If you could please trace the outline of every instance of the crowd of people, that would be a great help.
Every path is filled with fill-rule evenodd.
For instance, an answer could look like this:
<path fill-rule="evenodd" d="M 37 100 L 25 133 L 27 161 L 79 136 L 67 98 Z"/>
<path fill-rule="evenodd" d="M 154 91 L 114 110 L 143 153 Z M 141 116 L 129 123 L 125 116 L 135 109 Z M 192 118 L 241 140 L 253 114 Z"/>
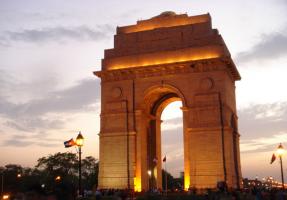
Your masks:
<path fill-rule="evenodd" d="M 148 191 L 143 191 L 139 193 L 134 193 L 133 191 L 125 190 L 107 189 L 109 190 L 97 190 L 94 194 L 97 200 L 103 200 L 108 198 L 106 197 L 114 197 L 114 199 L 119 200 L 135 199 L 140 200 L 147 200 L 151 199 L 156 200 L 287 200 L 287 192 L 284 190 L 274 188 L 269 190 L 253 187 L 255 188 L 243 189 L 236 189 L 236 190 L 224 188 L 198 190 L 194 188 L 190 188 L 186 193 L 186 191 L 176 190 L 163 191 L 159 189 L 152 189 Z"/>
<path fill-rule="evenodd" d="M 79 198 L 74 195 L 66 196 L 61 196 L 61 194 L 44 194 L 36 190 L 28 192 L 24 194 L 18 194 L 10 197 L 9 200 L 75 200 L 79 199 L 88 200 L 150 200 L 287 200 L 287 192 L 284 190 L 275 188 L 271 189 L 267 189 L 255 187 L 235 190 L 228 188 L 224 185 L 218 185 L 217 189 L 201 189 L 191 188 L 187 191 L 177 190 L 179 189 L 165 191 L 155 188 L 148 191 L 136 192 L 127 189 L 123 190 L 117 189 L 99 189 L 95 191 L 84 191 L 84 197 Z"/>

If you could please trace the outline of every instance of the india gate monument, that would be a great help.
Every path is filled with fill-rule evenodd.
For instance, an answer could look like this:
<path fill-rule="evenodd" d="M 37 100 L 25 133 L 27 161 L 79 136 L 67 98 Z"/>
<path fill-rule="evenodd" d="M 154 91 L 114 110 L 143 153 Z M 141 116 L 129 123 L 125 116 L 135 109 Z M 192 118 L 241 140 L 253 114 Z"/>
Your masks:
<path fill-rule="evenodd" d="M 211 16 L 207 14 L 192 16 L 185 14 L 178 14 L 168 11 L 146 20 L 141 20 L 132 25 L 118 27 L 114 39 L 114 48 L 105 50 L 101 70 L 93 73 L 101 79 L 101 120 L 99 137 L 100 143 L 99 188 L 133 189 L 139 191 L 162 187 L 161 120 L 161 114 L 165 107 L 173 101 L 182 101 L 183 125 L 183 135 L 178 136 L 183 138 L 184 166 L 184 189 L 195 188 L 215 188 L 220 181 L 225 181 L 228 187 L 241 188 L 241 170 L 239 146 L 239 139 L 235 92 L 235 82 L 241 79 L 240 75 L 222 38 L 217 29 L 212 28 Z M 159 162 L 153 162 L 156 157 Z"/>

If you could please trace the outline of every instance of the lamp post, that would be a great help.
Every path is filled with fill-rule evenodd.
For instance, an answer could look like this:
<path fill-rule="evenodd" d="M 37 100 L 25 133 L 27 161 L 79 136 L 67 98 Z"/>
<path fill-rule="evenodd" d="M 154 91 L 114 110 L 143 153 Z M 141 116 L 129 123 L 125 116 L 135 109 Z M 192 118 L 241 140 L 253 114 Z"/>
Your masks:
<path fill-rule="evenodd" d="M 278 155 L 280 160 L 281 174 L 282 186 L 283 191 L 284 189 L 284 179 L 283 168 L 282 157 L 285 152 L 285 151 L 281 143 L 280 143 L 277 149 L 277 155 Z"/>
<path fill-rule="evenodd" d="M 82 182 L 81 178 L 82 180 L 81 173 L 81 156 L 82 152 L 81 151 L 81 147 L 82 147 L 84 142 L 84 138 L 81 133 L 80 131 L 76 139 L 76 142 L 75 142 L 78 147 L 79 151 L 78 150 L 79 156 L 79 184 L 78 182 L 79 186 L 78 184 L 79 188 L 79 196 L 83 196 L 82 193 L 82 187 L 81 182 Z"/>
<path fill-rule="evenodd" d="M 147 171 L 148 175 L 148 190 L 150 190 L 150 188 L 151 182 L 150 184 L 151 178 L 151 174 L 152 176 L 151 170 L 149 170 Z"/>
<path fill-rule="evenodd" d="M 1 195 L 3 195 L 4 189 L 4 169 L 1 173 Z"/>

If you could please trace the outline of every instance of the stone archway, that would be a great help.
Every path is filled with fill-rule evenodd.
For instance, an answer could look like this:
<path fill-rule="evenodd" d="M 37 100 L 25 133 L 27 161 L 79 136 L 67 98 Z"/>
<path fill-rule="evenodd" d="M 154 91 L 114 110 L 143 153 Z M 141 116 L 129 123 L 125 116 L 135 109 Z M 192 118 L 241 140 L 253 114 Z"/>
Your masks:
<path fill-rule="evenodd" d="M 102 70 L 94 73 L 101 78 L 101 110 L 100 149 L 99 188 L 129 188 L 137 191 L 146 190 L 152 185 L 161 188 L 161 162 L 153 163 L 154 158 L 161 160 L 160 143 L 160 116 L 162 111 L 167 104 L 175 100 L 181 100 L 183 104 L 184 166 L 184 186 L 186 190 L 191 187 L 202 188 L 215 188 L 218 181 L 226 181 L 229 187 L 238 188 L 241 184 L 241 174 L 239 148 L 239 134 L 237 128 L 237 121 L 235 93 L 235 81 L 240 80 L 240 76 L 221 37 L 216 29 L 212 29 L 210 14 L 196 16 L 178 15 L 172 12 L 167 12 L 147 20 L 138 21 L 136 25 L 118 27 L 115 37 L 115 48 L 106 50 L 102 65 Z M 152 169 L 154 181 L 150 182 L 147 172 Z"/>
<path fill-rule="evenodd" d="M 147 188 L 162 188 L 162 165 L 161 160 L 162 156 L 161 151 L 161 115 L 165 107 L 172 102 L 177 101 L 181 101 L 183 105 L 182 109 L 186 105 L 184 95 L 175 87 L 168 84 L 163 83 L 160 85 L 156 85 L 149 88 L 144 92 L 144 96 L 142 104 L 142 108 L 145 112 L 144 116 L 145 120 L 145 125 L 147 128 L 146 134 L 147 136 L 146 149 L 146 159 L 141 158 L 140 162 L 147 166 L 146 172 L 150 170 L 151 174 L 145 174 L 148 184 Z M 188 140 L 184 140 L 184 147 L 188 147 Z M 188 166 L 187 160 L 185 160 L 185 166 Z"/>

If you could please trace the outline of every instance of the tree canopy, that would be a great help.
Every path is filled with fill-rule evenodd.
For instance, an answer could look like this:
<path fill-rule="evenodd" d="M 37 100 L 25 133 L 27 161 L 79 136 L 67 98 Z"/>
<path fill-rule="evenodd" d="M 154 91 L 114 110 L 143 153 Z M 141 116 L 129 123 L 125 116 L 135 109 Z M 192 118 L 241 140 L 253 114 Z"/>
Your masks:
<path fill-rule="evenodd" d="M 27 191 L 36 190 L 41 192 L 48 193 L 54 191 L 58 192 L 60 196 L 65 199 L 64 196 L 75 193 L 78 188 L 78 174 L 79 162 L 77 154 L 68 152 L 64 153 L 59 152 L 54 154 L 39 158 L 35 167 L 33 168 L 23 168 L 22 166 L 14 164 L 10 164 L 0 168 L 0 173 L 3 174 L 4 191 L 9 192 L 23 192 Z M 91 156 L 82 159 L 82 185 L 83 189 L 90 190 L 97 187 L 98 179 L 98 160 Z"/>

